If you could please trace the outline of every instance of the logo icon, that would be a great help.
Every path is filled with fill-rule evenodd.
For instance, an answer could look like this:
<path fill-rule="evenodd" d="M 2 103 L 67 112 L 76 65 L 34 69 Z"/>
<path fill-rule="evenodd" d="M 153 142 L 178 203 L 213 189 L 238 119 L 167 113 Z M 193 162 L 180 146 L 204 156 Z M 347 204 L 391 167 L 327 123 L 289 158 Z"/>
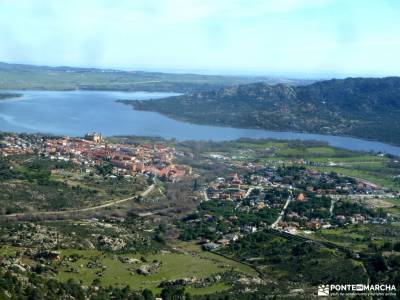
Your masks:
<path fill-rule="evenodd" d="M 364 289 L 364 285 L 362 284 L 357 284 L 356 287 L 356 291 L 361 291 L 361 293 Z"/>
<path fill-rule="evenodd" d="M 329 296 L 330 291 L 329 286 L 330 285 L 320 285 L 319 287 L 318 285 L 318 290 L 317 295 L 320 296 Z"/>

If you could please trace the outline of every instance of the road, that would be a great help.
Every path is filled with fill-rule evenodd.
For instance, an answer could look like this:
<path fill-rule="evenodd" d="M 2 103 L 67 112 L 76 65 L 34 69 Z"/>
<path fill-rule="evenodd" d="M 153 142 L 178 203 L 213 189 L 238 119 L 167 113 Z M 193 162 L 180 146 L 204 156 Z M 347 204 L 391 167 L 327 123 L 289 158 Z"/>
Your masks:
<path fill-rule="evenodd" d="M 65 215 L 73 213 L 77 213 L 91 211 L 100 209 L 112 206 L 128 201 L 135 199 L 137 195 L 129 197 L 122 199 L 109 201 L 100 205 L 89 207 L 78 209 L 59 211 L 44 211 L 40 212 L 22 213 L 18 213 L 6 215 L 0 215 L 0 217 L 12 218 L 13 217 L 35 216 L 58 215 Z M 155 183 L 154 183 L 139 195 L 143 196 L 141 197 L 146 197 L 154 188 L 155 187 Z"/>
<path fill-rule="evenodd" d="M 140 217 L 145 217 L 158 214 L 163 213 L 167 213 L 172 210 L 174 209 L 172 208 L 163 208 L 161 209 L 156 210 L 152 211 L 139 213 L 136 214 Z"/>
<path fill-rule="evenodd" d="M 249 196 L 254 189 L 254 187 L 250 187 L 247 191 L 244 197 L 245 198 L 249 197 Z"/>
<path fill-rule="evenodd" d="M 329 210 L 330 216 L 331 218 L 333 215 L 333 211 L 335 203 L 335 201 L 332 197 L 331 201 L 331 205 Z"/>
<path fill-rule="evenodd" d="M 273 228 L 274 229 L 278 224 L 281 220 L 285 213 L 287 208 L 290 203 L 292 199 L 292 196 L 289 196 L 287 199 L 283 208 L 275 222 L 272 225 L 271 223 L 271 228 Z"/>
<path fill-rule="evenodd" d="M 208 191 L 204 190 L 203 189 L 204 201 L 209 201 L 210 200 L 207 194 L 207 192 Z"/>

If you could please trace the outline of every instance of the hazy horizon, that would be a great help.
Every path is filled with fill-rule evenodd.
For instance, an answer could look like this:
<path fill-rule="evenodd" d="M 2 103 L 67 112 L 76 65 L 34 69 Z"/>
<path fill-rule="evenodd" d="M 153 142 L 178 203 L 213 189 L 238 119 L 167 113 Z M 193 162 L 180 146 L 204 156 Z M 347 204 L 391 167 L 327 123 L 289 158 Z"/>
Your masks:
<path fill-rule="evenodd" d="M 153 72 L 177 74 L 187 74 L 219 76 L 249 77 L 282 78 L 286 79 L 311 80 L 317 80 L 340 79 L 355 77 L 365 78 L 369 77 L 373 78 L 394 77 L 399 77 L 399 75 L 364 73 L 360 74 L 354 73 L 341 74 L 332 72 L 316 73 L 286 72 L 274 72 L 251 70 L 241 69 L 231 70 L 227 70 L 189 69 L 191 68 L 184 69 L 140 66 L 136 67 L 118 66 L 87 65 L 74 65 L 52 64 L 33 64 L 29 62 L 24 62 L 0 61 L 2 63 L 20 65 L 27 65 L 39 67 L 53 67 L 55 68 L 60 67 L 83 68 L 105 70 L 111 70 L 133 72 Z"/>

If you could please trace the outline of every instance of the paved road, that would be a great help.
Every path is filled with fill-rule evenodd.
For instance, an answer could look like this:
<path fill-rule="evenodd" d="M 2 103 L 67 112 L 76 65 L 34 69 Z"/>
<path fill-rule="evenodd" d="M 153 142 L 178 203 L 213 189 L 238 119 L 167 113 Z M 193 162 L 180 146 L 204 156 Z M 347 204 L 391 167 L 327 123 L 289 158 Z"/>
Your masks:
<path fill-rule="evenodd" d="M 271 223 L 271 228 L 273 228 L 274 229 L 278 224 L 281 220 L 285 213 L 287 208 L 290 203 L 292 199 L 292 198 L 290 195 L 287 199 L 285 204 L 283 208 L 275 222 L 272 225 Z"/>
<path fill-rule="evenodd" d="M 333 216 L 333 212 L 335 203 L 335 201 L 332 197 L 331 201 L 331 205 L 329 210 L 330 216 L 331 218 Z"/>
<path fill-rule="evenodd" d="M 204 190 L 203 189 L 204 201 L 209 201 L 210 199 L 208 197 L 207 192 L 208 191 Z"/>
<path fill-rule="evenodd" d="M 100 205 L 89 207 L 78 209 L 59 211 L 48 211 L 40 212 L 22 213 L 18 213 L 6 215 L 0 215 L 0 217 L 4 217 L 9 218 L 14 217 L 35 216 L 58 215 L 66 215 L 71 213 L 75 213 L 91 211 L 108 207 L 125 202 L 134 199 L 138 196 L 134 196 L 128 197 L 123 199 L 115 200 L 104 203 Z M 143 197 L 147 196 L 153 189 L 154 189 L 155 185 L 154 183 L 139 195 Z"/>
<path fill-rule="evenodd" d="M 249 196 L 254 189 L 254 187 L 250 187 L 247 191 L 244 197 L 245 198 L 249 197 Z"/>

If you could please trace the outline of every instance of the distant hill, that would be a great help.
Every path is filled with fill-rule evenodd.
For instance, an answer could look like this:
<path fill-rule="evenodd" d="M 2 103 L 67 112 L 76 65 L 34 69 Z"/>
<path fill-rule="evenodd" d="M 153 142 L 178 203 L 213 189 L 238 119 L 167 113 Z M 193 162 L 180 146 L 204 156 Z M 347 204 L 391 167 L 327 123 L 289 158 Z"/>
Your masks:
<path fill-rule="evenodd" d="M 281 131 L 285 130 L 338 135 L 346 135 L 376 140 L 400 145 L 400 77 L 389 77 L 387 78 L 351 78 L 340 80 L 330 80 L 317 82 L 309 85 L 295 86 L 284 84 L 271 85 L 266 83 L 257 83 L 219 89 L 216 91 L 197 93 L 157 100 L 145 101 L 121 101 L 140 110 L 156 111 L 174 118 L 194 123 L 219 125 L 243 128 L 258 128 Z"/>
<path fill-rule="evenodd" d="M 265 81 L 271 83 L 280 83 L 301 84 L 307 81 L 262 77 L 240 76 L 219 76 L 213 75 L 179 74 L 154 72 L 132 71 L 125 71 L 109 69 L 37 66 L 18 64 L 9 64 L 0 62 L 0 89 L 9 89 L 22 90 L 26 89 L 43 90 L 107 90 L 130 91 L 142 91 L 179 92 L 183 93 L 207 91 L 235 85 L 253 83 L 259 81 Z"/>

